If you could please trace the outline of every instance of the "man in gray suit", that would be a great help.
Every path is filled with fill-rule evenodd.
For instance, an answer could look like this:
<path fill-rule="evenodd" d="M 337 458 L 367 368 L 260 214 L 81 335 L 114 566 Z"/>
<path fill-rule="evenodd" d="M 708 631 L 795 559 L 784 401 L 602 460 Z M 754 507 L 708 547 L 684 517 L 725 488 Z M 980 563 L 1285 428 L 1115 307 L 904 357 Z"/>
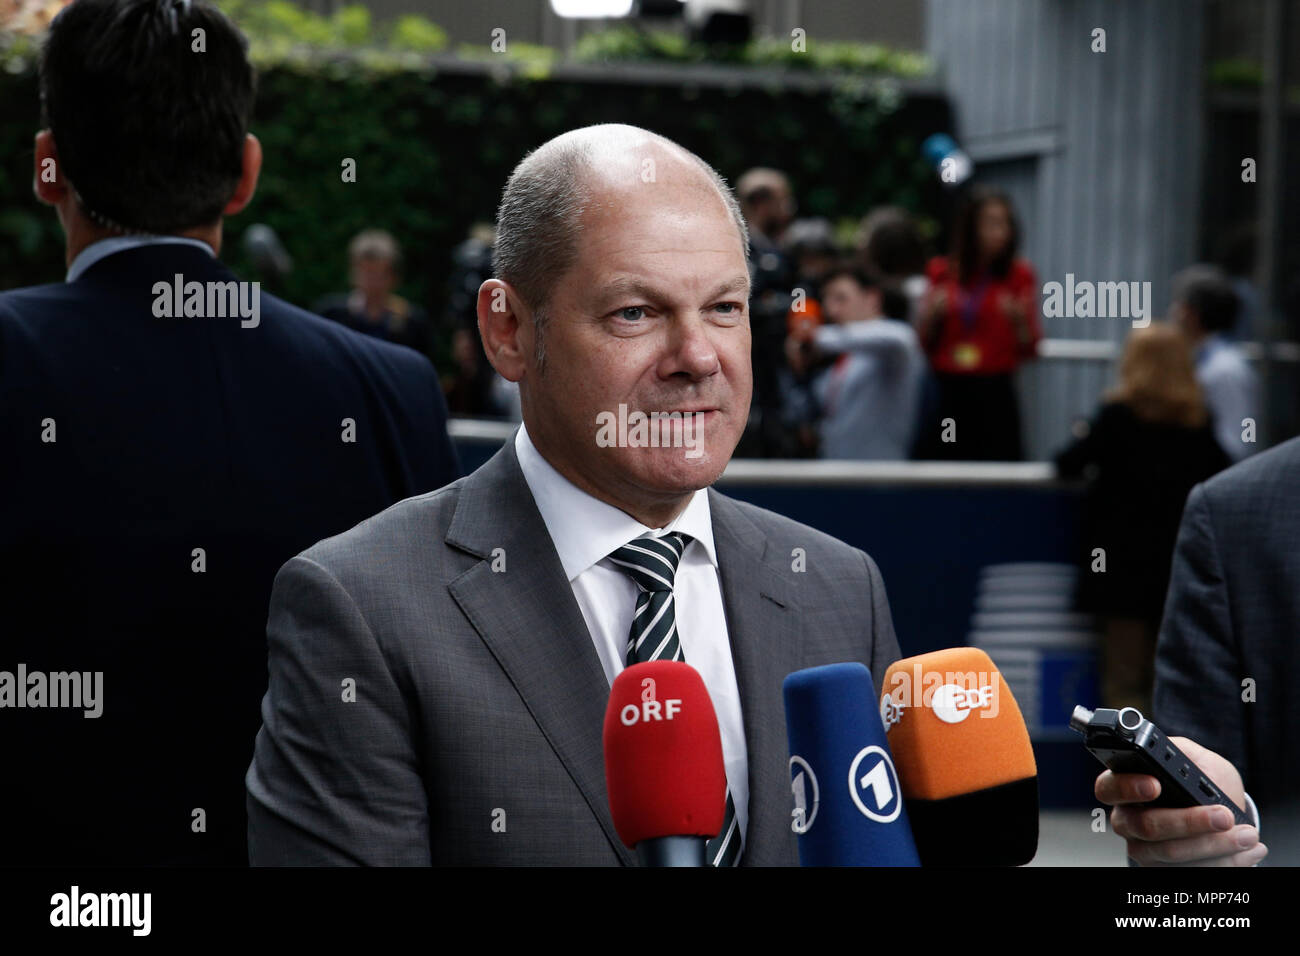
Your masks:
<path fill-rule="evenodd" d="M 1114 805 L 1113 830 L 1127 841 L 1129 858 L 1140 864 L 1254 865 L 1264 859 L 1294 865 L 1300 861 L 1300 695 L 1292 687 L 1300 665 L 1300 439 L 1293 439 L 1221 473 L 1192 490 L 1185 505 L 1157 652 L 1153 720 L 1168 733 L 1180 735 L 1178 745 L 1255 820 L 1256 826 L 1235 825 L 1224 808 L 1159 809 L 1130 806 L 1151 799 L 1154 777 L 1104 772 L 1097 780 L 1097 798 Z"/>
<path fill-rule="evenodd" d="M 598 126 L 567 132 L 525 157 L 509 179 L 499 212 L 494 278 L 483 283 L 478 300 L 479 329 L 488 358 L 503 378 L 519 384 L 524 423 L 511 442 L 475 473 L 431 494 L 407 500 L 287 562 L 277 577 L 268 624 L 270 682 L 247 784 L 251 862 L 258 864 L 635 864 L 613 828 L 605 788 L 601 733 L 611 681 L 629 662 L 683 658 L 701 673 L 718 715 L 728 782 L 727 823 L 708 851 L 714 865 L 797 865 L 781 682 L 792 670 L 839 661 L 861 661 L 879 681 L 899 652 L 879 571 L 868 555 L 805 526 L 712 491 L 742 433 L 752 399 L 746 226 L 729 188 L 705 162 L 670 141 L 632 126 Z"/>

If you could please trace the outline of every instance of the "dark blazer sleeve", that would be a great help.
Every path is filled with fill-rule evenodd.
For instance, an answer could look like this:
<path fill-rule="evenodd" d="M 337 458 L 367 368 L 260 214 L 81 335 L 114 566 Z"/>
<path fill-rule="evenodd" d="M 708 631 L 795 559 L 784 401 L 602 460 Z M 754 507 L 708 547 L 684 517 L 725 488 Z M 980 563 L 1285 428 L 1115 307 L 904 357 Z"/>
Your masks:
<path fill-rule="evenodd" d="M 869 667 L 875 686 L 877 698 L 879 698 L 885 674 L 889 667 L 898 660 L 901 656 L 883 579 L 878 567 L 872 558 L 864 552 L 857 550 L 865 563 L 870 584 L 870 596 L 872 612 L 872 643 Z"/>
<path fill-rule="evenodd" d="M 267 627 L 269 684 L 262 706 L 263 726 L 256 738 L 255 753 L 246 778 L 250 864 L 255 865 L 429 865 L 431 861 L 427 799 L 413 743 L 411 718 L 396 680 L 367 623 L 342 585 L 322 566 L 301 555 L 290 560 L 276 576 Z M 345 681 L 353 681 L 354 701 L 345 698 Z"/>
<path fill-rule="evenodd" d="M 1154 721 L 1167 733 L 1187 737 L 1228 759 L 1245 777 L 1247 748 L 1237 636 L 1234 632 L 1229 596 L 1205 487 L 1198 484 L 1188 496 L 1176 544 L 1163 620 L 1157 644 L 1153 703 Z"/>

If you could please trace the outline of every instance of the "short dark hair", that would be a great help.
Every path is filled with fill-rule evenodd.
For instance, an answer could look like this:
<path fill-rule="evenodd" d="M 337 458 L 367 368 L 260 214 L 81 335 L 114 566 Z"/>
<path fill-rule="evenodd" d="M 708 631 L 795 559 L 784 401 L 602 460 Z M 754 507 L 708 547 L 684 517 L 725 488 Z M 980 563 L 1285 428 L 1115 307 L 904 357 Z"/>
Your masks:
<path fill-rule="evenodd" d="M 225 14 L 203 0 L 75 0 L 54 19 L 40 59 L 39 78 L 43 125 L 51 130 L 57 150 L 59 174 L 72 188 L 88 218 L 113 231 L 167 234 L 217 222 L 242 175 L 243 147 L 255 93 L 255 74 L 247 56 L 247 41 Z M 203 30 L 204 52 L 192 52 L 195 30 Z"/>
<path fill-rule="evenodd" d="M 824 288 L 836 279 L 845 278 L 850 278 L 864 290 L 873 290 L 879 288 L 879 283 L 866 268 L 852 260 L 839 260 L 833 265 L 821 276 L 820 284 Z"/>
<path fill-rule="evenodd" d="M 859 248 L 866 262 L 885 276 L 902 277 L 924 273 L 926 264 L 925 244 L 915 221 L 904 209 L 897 207 L 882 207 L 872 211 L 864 218 L 860 227 Z"/>
<path fill-rule="evenodd" d="M 837 262 L 820 278 L 820 288 L 824 290 L 832 281 L 841 278 L 850 278 L 864 291 L 876 291 L 880 296 L 881 313 L 886 318 L 906 321 L 909 313 L 909 302 L 906 295 L 895 281 L 878 276 L 855 260 L 848 259 Z"/>
<path fill-rule="evenodd" d="M 1172 297 L 1175 302 L 1181 302 L 1190 311 L 1195 314 L 1202 330 L 1208 333 L 1222 332 L 1231 329 L 1236 321 L 1240 306 L 1239 298 L 1226 274 L 1220 268 L 1210 265 L 1198 264 L 1187 268 L 1175 275 L 1172 283 L 1173 289 Z"/>

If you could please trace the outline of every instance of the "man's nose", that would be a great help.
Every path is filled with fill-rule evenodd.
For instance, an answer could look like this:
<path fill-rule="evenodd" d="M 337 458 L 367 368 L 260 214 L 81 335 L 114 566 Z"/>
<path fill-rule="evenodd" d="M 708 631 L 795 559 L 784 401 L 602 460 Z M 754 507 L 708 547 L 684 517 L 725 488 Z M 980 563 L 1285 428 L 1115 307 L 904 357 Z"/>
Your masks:
<path fill-rule="evenodd" d="M 661 374 L 666 377 L 673 374 L 683 373 L 696 380 L 715 374 L 720 368 L 719 356 L 711 337 L 709 327 L 700 317 L 692 315 L 674 321 L 670 327 L 668 349 L 661 367 Z"/>

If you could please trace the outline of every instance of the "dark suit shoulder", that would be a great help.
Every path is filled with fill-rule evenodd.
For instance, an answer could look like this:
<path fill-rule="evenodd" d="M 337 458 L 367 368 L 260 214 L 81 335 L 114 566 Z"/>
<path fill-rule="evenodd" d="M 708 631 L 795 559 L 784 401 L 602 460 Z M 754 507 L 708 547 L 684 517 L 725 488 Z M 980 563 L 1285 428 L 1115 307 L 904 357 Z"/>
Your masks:
<path fill-rule="evenodd" d="M 60 282 L 37 286 L 21 287 L 0 292 L 0 311 L 6 312 L 13 317 L 18 317 L 34 306 L 39 306 L 63 298 L 69 301 L 76 301 L 75 285 Z"/>
<path fill-rule="evenodd" d="M 433 376 L 433 367 L 426 357 L 412 350 L 353 330 L 341 324 L 299 307 L 268 293 L 262 293 L 263 318 L 270 316 L 293 334 L 296 343 L 304 347 L 316 346 L 323 349 L 345 352 L 368 363 L 373 363 L 403 374 L 412 374 L 424 377 Z"/>
<path fill-rule="evenodd" d="M 154 297 L 150 280 L 182 270 L 187 280 L 226 282 L 241 281 L 222 262 L 204 254 L 163 246 L 166 251 L 149 256 L 146 248 L 112 255 L 95 264 L 80 281 L 21 288 L 0 293 L 0 334 L 9 350 L 8 360 L 15 361 L 20 343 L 36 352 L 68 350 L 71 322 L 83 331 L 78 337 L 83 342 L 97 338 L 113 343 L 116 323 L 158 322 L 149 309 Z M 260 294 L 259 327 L 238 329 L 241 335 L 260 336 L 274 348 L 312 357 L 329 355 L 348 359 L 371 371 L 381 369 L 434 382 L 436 378 L 431 362 L 417 351 L 361 334 L 292 304 L 264 290 Z M 155 269 L 143 270 L 143 261 L 158 260 Z"/>
<path fill-rule="evenodd" d="M 1248 458 L 1208 480 L 1205 484 L 1205 491 L 1212 501 L 1227 500 L 1250 495 L 1257 504 L 1261 494 L 1280 494 L 1291 500 L 1300 499 L 1300 437 L 1296 437 Z"/>
<path fill-rule="evenodd" d="M 1252 549 L 1263 539 L 1291 542 L 1296 527 L 1300 525 L 1300 437 L 1253 456 L 1215 475 L 1196 488 L 1189 497 L 1189 511 L 1194 503 L 1200 508 L 1225 547 L 1238 543 L 1241 547 Z"/>

